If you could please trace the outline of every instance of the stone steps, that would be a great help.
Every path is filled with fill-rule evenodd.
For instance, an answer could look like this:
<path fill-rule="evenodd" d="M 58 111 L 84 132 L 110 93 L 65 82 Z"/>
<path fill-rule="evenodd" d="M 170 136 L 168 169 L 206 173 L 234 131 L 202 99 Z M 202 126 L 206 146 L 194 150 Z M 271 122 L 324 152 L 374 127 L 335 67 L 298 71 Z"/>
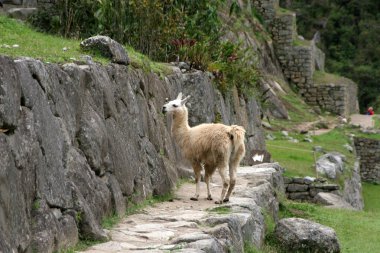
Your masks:
<path fill-rule="evenodd" d="M 252 167 L 240 167 L 238 173 L 237 185 L 229 203 L 222 205 L 215 205 L 213 201 L 206 200 L 206 187 L 202 182 L 200 201 L 191 201 L 190 197 L 195 193 L 195 185 L 191 183 L 184 183 L 175 193 L 174 201 L 160 203 L 146 208 L 141 212 L 124 218 L 119 224 L 107 232 L 110 237 L 110 241 L 93 246 L 83 252 L 91 253 L 118 252 L 167 252 L 171 250 L 179 250 L 175 252 L 227 252 L 232 249 L 236 252 L 243 252 L 245 241 L 258 247 L 262 246 L 265 235 L 264 209 L 277 219 L 278 204 L 275 194 L 274 188 L 281 189 L 282 182 L 281 169 L 277 164 L 268 164 Z M 220 193 L 221 185 L 218 173 L 213 176 L 212 190 L 215 200 Z"/>

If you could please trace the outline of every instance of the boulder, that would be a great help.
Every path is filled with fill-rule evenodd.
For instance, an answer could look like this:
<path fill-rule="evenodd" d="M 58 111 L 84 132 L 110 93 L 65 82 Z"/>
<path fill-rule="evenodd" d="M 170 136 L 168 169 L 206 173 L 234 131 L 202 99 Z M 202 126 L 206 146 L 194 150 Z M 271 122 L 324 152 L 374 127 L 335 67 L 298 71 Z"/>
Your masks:
<path fill-rule="evenodd" d="M 12 8 L 8 10 L 7 13 L 9 16 L 16 19 L 27 20 L 29 17 L 37 12 L 37 8 Z"/>
<path fill-rule="evenodd" d="M 333 179 L 337 178 L 337 176 L 343 172 L 344 168 L 344 166 L 345 156 L 339 153 L 335 152 L 333 153 L 328 153 L 320 157 L 317 161 L 316 166 L 317 172 L 328 177 L 329 178 Z"/>
<path fill-rule="evenodd" d="M 362 189 L 360 173 L 360 163 L 358 158 L 354 165 L 354 168 L 352 172 L 351 177 L 345 180 L 343 190 L 343 197 L 345 200 L 347 202 L 353 207 L 358 210 L 362 210 L 364 207 L 364 201 L 362 195 Z"/>
<path fill-rule="evenodd" d="M 282 248 L 287 252 L 308 252 L 321 253 L 323 252 L 336 253 L 340 252 L 340 247 L 335 231 L 331 228 L 308 220 L 297 218 L 287 218 L 279 221 L 275 229 L 275 236 Z"/>
<path fill-rule="evenodd" d="M 114 40 L 106 36 L 102 36 L 98 35 L 86 39 L 81 42 L 80 45 L 82 49 L 86 51 L 90 51 L 94 50 L 100 52 L 103 56 L 108 57 L 112 59 L 112 62 L 124 65 L 128 65 L 129 63 L 129 58 L 123 46 Z"/>
<path fill-rule="evenodd" d="M 335 194 L 331 193 L 323 192 L 319 192 L 314 198 L 314 200 L 315 202 L 320 204 L 325 205 L 332 208 L 349 209 L 354 209 L 352 206 L 341 197 Z"/>

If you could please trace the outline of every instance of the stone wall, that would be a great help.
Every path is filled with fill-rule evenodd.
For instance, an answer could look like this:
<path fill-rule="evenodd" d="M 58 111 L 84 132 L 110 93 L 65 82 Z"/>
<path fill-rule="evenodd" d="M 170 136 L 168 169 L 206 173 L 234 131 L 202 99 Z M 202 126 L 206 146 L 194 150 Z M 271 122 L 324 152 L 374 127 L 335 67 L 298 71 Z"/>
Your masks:
<path fill-rule="evenodd" d="M 5 0 L 4 3 L 8 4 L 17 5 L 28 8 L 35 7 L 45 6 L 46 7 L 50 7 L 58 1 L 56 0 Z"/>
<path fill-rule="evenodd" d="M 289 178 L 285 177 L 284 180 L 286 197 L 292 200 L 309 201 L 313 201 L 314 197 L 320 192 L 336 193 L 337 195 L 339 192 L 339 186 L 335 184 L 328 184 L 325 179 L 318 179 L 314 181 L 310 180 L 307 178 L 299 178 L 301 177 Z"/>
<path fill-rule="evenodd" d="M 360 176 L 363 181 L 380 183 L 380 140 L 371 139 L 359 137 L 355 137 L 354 142 L 356 153 L 360 160 Z"/>
<path fill-rule="evenodd" d="M 268 26 L 273 38 L 275 51 L 283 71 L 285 77 L 305 100 L 309 105 L 318 106 L 337 114 L 347 116 L 350 114 L 358 112 L 357 101 L 357 86 L 350 80 L 343 84 L 338 85 L 339 87 L 332 86 L 329 84 L 314 84 L 313 79 L 314 70 L 324 71 L 324 63 L 325 57 L 323 52 L 317 48 L 315 41 L 307 41 L 297 35 L 296 18 L 296 14 L 278 7 L 278 1 L 268 0 L 254 0 L 253 3 L 257 10 L 263 17 Z"/>
<path fill-rule="evenodd" d="M 108 65 L 45 64 L 37 60 L 26 58 L 15 60 L 0 55 L 0 249 L 4 252 L 52 252 L 76 244 L 80 234 L 83 238 L 104 239 L 105 235 L 100 225 L 103 218 L 113 214 L 123 215 L 127 207 L 153 195 L 161 195 L 169 192 L 178 179 L 180 158 L 170 134 L 170 119 L 160 113 L 166 98 L 175 98 L 180 91 L 192 96 L 189 111 L 191 125 L 214 121 L 219 114 L 223 122 L 243 125 L 247 131 L 246 149 L 266 149 L 256 100 L 240 98 L 235 90 L 230 96 L 223 97 L 212 85 L 208 76 L 200 71 L 182 74 L 179 69 L 175 69 L 174 74 L 161 79 L 156 75 L 126 66 L 114 64 Z"/>
<path fill-rule="evenodd" d="M 334 83 L 324 84 L 318 84 L 314 85 L 307 89 L 304 93 L 305 101 L 311 105 L 317 105 L 321 108 L 339 115 L 348 115 L 354 112 L 358 112 L 357 95 L 357 87 L 355 83 L 348 79 L 347 80 L 346 84 L 338 84 Z"/>

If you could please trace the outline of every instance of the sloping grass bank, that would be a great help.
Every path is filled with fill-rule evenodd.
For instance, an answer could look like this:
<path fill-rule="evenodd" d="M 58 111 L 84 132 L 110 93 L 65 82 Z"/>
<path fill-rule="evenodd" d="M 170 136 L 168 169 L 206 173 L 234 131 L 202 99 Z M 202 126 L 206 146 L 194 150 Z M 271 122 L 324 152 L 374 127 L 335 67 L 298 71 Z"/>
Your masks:
<path fill-rule="evenodd" d="M 0 55 L 5 55 L 16 58 L 17 57 L 29 57 L 38 59 L 46 63 L 63 63 L 79 61 L 83 61 L 82 56 L 90 54 L 94 61 L 103 64 L 110 64 L 110 59 L 100 56 L 102 55 L 82 51 L 80 47 L 81 40 L 71 39 L 67 39 L 62 37 L 50 35 L 36 31 L 25 23 L 0 15 Z M 172 73 L 172 69 L 167 64 L 154 62 L 146 56 L 143 55 L 137 52 L 131 47 L 127 45 L 126 49 L 131 62 L 131 65 L 136 68 L 142 69 L 146 72 L 153 72 L 161 76 Z"/>
<path fill-rule="evenodd" d="M 300 203 L 289 201 L 285 201 L 284 205 L 282 205 L 281 212 L 282 217 L 299 217 L 309 219 L 333 228 L 337 234 L 341 248 L 341 252 L 346 253 L 370 253 L 379 252 L 380 246 L 379 234 L 380 234 L 380 212 L 356 211 L 352 211 L 340 209 L 332 209 L 312 204 L 304 203 Z M 379 191 L 380 187 L 376 190 Z"/>
<path fill-rule="evenodd" d="M 20 21 L 14 20 L 4 16 L 0 16 L 0 54 L 14 57 L 18 57 L 22 56 L 35 58 L 47 62 L 57 63 L 64 62 L 72 62 L 74 57 L 77 60 L 81 60 L 81 55 L 86 54 L 80 51 L 80 40 L 68 39 L 41 33 L 34 30 L 24 23 Z M 96 61 L 108 64 L 109 60 L 100 56 L 92 55 L 93 59 Z"/>
<path fill-rule="evenodd" d="M 348 167 L 353 166 L 354 160 L 354 155 L 347 150 L 343 145 L 351 143 L 347 134 L 344 129 L 335 129 L 323 135 L 315 136 L 311 136 L 312 143 L 303 141 L 305 137 L 305 135 L 295 133 L 291 133 L 289 135 L 300 142 L 295 143 L 290 141 L 280 134 L 276 132 L 274 135 L 276 139 L 267 141 L 267 149 L 271 154 L 273 159 L 281 164 L 286 169 L 285 176 L 316 176 L 314 155 L 313 151 L 313 147 L 317 146 L 321 146 L 325 152 L 330 152 L 334 151 L 342 153 L 346 156 Z M 323 154 L 316 152 L 315 155 L 316 159 Z"/>

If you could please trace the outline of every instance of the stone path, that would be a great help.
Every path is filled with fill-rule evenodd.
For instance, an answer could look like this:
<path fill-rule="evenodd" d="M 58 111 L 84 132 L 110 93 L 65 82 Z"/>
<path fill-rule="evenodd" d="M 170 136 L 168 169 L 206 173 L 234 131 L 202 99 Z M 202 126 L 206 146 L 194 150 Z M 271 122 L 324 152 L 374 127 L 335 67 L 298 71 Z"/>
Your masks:
<path fill-rule="evenodd" d="M 357 114 L 354 114 L 350 116 L 351 122 L 352 125 L 356 125 L 361 127 L 364 128 L 373 128 L 374 126 L 374 122 L 372 118 L 373 116 Z"/>
<path fill-rule="evenodd" d="M 185 183 L 177 190 L 173 201 L 161 203 L 146 208 L 140 213 L 126 217 L 119 224 L 109 231 L 110 241 L 90 247 L 85 252 L 89 253 L 138 252 L 169 252 L 173 250 L 177 252 L 228 252 L 231 248 L 233 252 L 243 252 L 244 241 L 258 246 L 262 245 L 265 233 L 265 226 L 262 212 L 263 208 L 276 217 L 278 208 L 278 203 L 273 189 L 277 187 L 280 191 L 282 183 L 281 168 L 276 164 L 266 164 L 253 167 L 239 167 L 236 189 L 228 204 L 217 205 L 212 201 L 206 200 L 206 187 L 202 182 L 200 201 L 191 201 L 190 197 L 195 193 L 195 185 L 191 183 Z M 213 177 L 212 192 L 215 200 L 220 193 L 221 187 L 218 172 Z"/>

